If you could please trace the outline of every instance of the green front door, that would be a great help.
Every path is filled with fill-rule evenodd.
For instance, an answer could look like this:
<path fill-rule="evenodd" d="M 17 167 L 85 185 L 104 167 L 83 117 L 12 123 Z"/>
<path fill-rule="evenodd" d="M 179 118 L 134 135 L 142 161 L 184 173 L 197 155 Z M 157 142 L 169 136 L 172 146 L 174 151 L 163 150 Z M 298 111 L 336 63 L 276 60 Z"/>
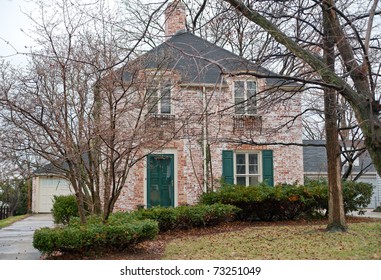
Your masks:
<path fill-rule="evenodd" d="M 157 154 L 155 155 L 149 155 L 147 159 L 147 206 L 150 207 L 157 206 L 161 206 L 165 207 L 174 206 L 174 155 L 168 154 Z"/>

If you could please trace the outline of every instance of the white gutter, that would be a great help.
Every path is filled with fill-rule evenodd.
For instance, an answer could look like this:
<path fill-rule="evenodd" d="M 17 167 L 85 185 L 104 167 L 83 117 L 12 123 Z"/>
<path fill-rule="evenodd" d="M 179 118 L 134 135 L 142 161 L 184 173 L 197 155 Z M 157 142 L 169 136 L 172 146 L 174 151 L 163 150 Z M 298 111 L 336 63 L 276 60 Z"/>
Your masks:
<path fill-rule="evenodd" d="M 203 191 L 207 193 L 207 146 L 208 142 L 207 137 L 207 102 L 206 89 L 204 85 L 202 88 L 202 107 L 204 116 L 203 121 Z"/>

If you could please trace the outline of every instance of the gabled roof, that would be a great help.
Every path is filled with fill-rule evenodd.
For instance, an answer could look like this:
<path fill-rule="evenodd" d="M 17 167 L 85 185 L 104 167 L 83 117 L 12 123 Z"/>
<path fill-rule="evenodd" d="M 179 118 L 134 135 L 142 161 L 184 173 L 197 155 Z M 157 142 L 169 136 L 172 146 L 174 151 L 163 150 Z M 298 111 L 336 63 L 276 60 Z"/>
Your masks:
<path fill-rule="evenodd" d="M 34 171 L 33 174 L 37 176 L 46 175 L 56 175 L 63 176 L 65 172 L 64 171 L 64 170 L 68 170 L 68 165 L 65 163 L 62 164 L 62 168 L 57 167 L 57 166 L 52 163 L 48 163 L 48 164 L 42 166 Z"/>
<path fill-rule="evenodd" d="M 248 72 L 252 73 L 255 72 L 262 76 L 266 76 L 266 83 L 270 86 L 280 86 L 284 85 L 297 86 L 301 86 L 294 82 L 281 79 L 274 73 L 231 52 L 215 45 L 189 32 L 178 32 L 168 40 L 151 50 L 137 59 L 140 69 L 166 69 L 177 70 L 181 75 L 181 83 L 209 84 L 221 83 L 221 74 L 231 74 Z M 125 71 L 124 80 L 131 80 L 131 73 Z"/>

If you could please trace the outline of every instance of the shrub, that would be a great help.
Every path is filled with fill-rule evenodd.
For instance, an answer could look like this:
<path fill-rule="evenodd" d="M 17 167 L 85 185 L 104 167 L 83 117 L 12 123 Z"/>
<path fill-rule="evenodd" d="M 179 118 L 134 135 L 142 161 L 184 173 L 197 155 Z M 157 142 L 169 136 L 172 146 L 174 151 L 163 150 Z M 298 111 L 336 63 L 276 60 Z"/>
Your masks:
<path fill-rule="evenodd" d="M 139 219 L 151 219 L 158 222 L 160 231 L 165 231 L 179 229 L 187 229 L 197 227 L 204 227 L 214 225 L 232 218 L 241 209 L 231 205 L 217 204 L 207 205 L 198 204 L 200 205 L 188 206 L 181 206 L 174 208 L 157 207 L 146 209 L 141 209 L 132 213 L 136 217 Z"/>
<path fill-rule="evenodd" d="M 207 205 L 200 204 L 193 206 L 181 206 L 176 209 L 177 215 L 177 219 L 176 228 L 183 229 L 187 229 L 195 227 L 205 227 L 215 225 L 222 222 L 230 220 L 241 210 L 238 207 L 230 205 L 225 205 L 218 203 L 217 204 Z"/>
<path fill-rule="evenodd" d="M 343 187 L 344 209 L 346 214 L 353 211 L 358 211 L 363 214 L 362 208 L 366 208 L 370 203 L 373 192 L 373 186 L 368 183 L 361 182 L 343 181 Z"/>
<path fill-rule="evenodd" d="M 177 215 L 176 208 L 154 207 L 152 208 L 145 209 L 143 208 L 138 210 L 132 213 L 132 215 L 136 217 L 138 219 L 150 219 L 154 220 L 158 222 L 159 230 L 161 231 L 165 231 L 170 230 L 176 227 L 177 219 Z"/>
<path fill-rule="evenodd" d="M 267 221 L 274 220 L 289 220 L 304 217 L 310 218 L 327 212 L 328 208 L 328 187 L 326 181 L 318 180 L 312 180 L 306 182 L 305 186 L 284 184 L 271 187 L 263 184 L 249 187 L 232 185 L 225 185 L 215 192 L 202 194 L 200 198 L 200 203 L 208 204 L 217 203 L 230 204 L 238 207 L 243 210 L 239 212 L 239 218 L 243 220 L 263 220 Z M 352 211 L 357 211 L 369 204 L 372 192 L 372 188 L 371 184 L 352 182 L 343 182 L 343 192 L 345 213 Z"/>
<path fill-rule="evenodd" d="M 91 220 L 86 225 L 82 226 L 75 222 L 62 228 L 43 228 L 35 231 L 33 238 L 33 246 L 37 249 L 44 253 L 50 254 L 54 252 L 84 252 L 89 249 L 94 250 L 113 249 L 118 250 L 127 248 L 145 240 L 155 238 L 158 232 L 158 227 L 157 222 L 150 220 L 135 220 L 129 219 L 129 223 L 124 223 L 116 219 L 111 223 L 103 224 L 101 220 L 96 218 Z"/>
<path fill-rule="evenodd" d="M 300 213 L 300 212 L 305 210 L 307 199 L 304 195 L 304 188 L 297 186 L 284 185 L 272 187 L 264 184 L 246 187 L 244 186 L 226 185 L 216 192 L 203 194 L 200 198 L 200 202 L 205 204 L 216 203 L 231 204 L 243 210 L 238 213 L 239 219 L 246 220 L 274 220 L 295 219 Z"/>
<path fill-rule="evenodd" d="M 75 196 L 73 195 L 62 195 L 58 196 L 54 196 L 54 199 L 52 213 L 54 220 L 55 224 L 67 224 L 69 223 L 71 218 L 74 217 L 78 217 L 78 209 Z"/>

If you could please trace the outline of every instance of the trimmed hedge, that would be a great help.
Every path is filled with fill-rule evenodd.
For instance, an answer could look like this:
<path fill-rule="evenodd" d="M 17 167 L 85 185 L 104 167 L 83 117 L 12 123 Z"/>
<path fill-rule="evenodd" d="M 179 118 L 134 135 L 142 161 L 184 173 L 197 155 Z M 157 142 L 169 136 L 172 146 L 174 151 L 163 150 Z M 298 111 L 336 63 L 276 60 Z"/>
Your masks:
<path fill-rule="evenodd" d="M 127 223 L 120 222 L 103 224 L 100 219 L 94 219 L 82 227 L 76 222 L 62 228 L 43 228 L 35 231 L 33 238 L 33 246 L 40 251 L 44 253 L 50 254 L 54 252 L 84 252 L 90 249 L 95 250 L 110 249 L 121 250 L 134 245 L 145 240 L 156 238 L 158 231 L 158 227 L 157 222 L 150 220 L 131 220 Z"/>
<path fill-rule="evenodd" d="M 52 212 L 54 223 L 59 224 L 68 224 L 71 218 L 74 217 L 78 217 L 78 209 L 75 196 L 73 195 L 64 195 L 56 196 L 55 194 L 54 198 Z"/>
<path fill-rule="evenodd" d="M 101 218 L 96 216 L 88 217 L 86 225 L 81 225 L 78 217 L 71 217 L 66 225 L 60 228 L 43 228 L 35 231 L 33 239 L 33 246 L 37 249 L 44 253 L 50 254 L 54 252 L 84 252 L 89 249 L 93 250 L 112 249 L 124 249 L 131 246 L 148 239 L 152 239 L 156 237 L 159 231 L 163 231 L 181 229 L 187 229 L 195 227 L 203 227 L 213 225 L 231 219 L 240 209 L 234 206 L 221 204 L 208 205 L 182 206 L 175 208 L 168 208 L 158 207 L 147 209 L 143 209 L 131 212 L 124 213 L 120 212 L 112 214 L 107 221 L 107 223 L 103 223 Z"/>
<path fill-rule="evenodd" d="M 218 224 L 219 223 L 233 219 L 236 214 L 241 210 L 235 206 L 218 203 L 211 205 L 206 205 L 200 204 L 192 206 L 183 206 L 172 208 L 157 207 L 146 209 L 141 209 L 132 213 L 132 215 L 138 219 L 152 219 L 158 222 L 160 231 L 164 231 L 182 229 L 188 229 L 196 227 L 205 227 Z"/>
<path fill-rule="evenodd" d="M 200 202 L 206 204 L 220 203 L 234 205 L 242 209 L 238 214 L 239 219 L 244 220 L 262 220 L 266 221 L 277 220 L 291 220 L 301 218 L 310 218 L 327 212 L 328 208 L 328 187 L 326 181 L 311 180 L 303 186 L 297 185 L 290 185 L 284 184 L 271 187 L 264 184 L 249 187 L 232 185 L 225 185 L 219 190 L 215 192 L 202 194 L 200 198 Z M 343 182 L 343 186 L 344 208 L 346 213 L 353 211 L 358 211 L 370 203 L 372 192 L 372 185 L 366 183 L 348 182 Z"/>

